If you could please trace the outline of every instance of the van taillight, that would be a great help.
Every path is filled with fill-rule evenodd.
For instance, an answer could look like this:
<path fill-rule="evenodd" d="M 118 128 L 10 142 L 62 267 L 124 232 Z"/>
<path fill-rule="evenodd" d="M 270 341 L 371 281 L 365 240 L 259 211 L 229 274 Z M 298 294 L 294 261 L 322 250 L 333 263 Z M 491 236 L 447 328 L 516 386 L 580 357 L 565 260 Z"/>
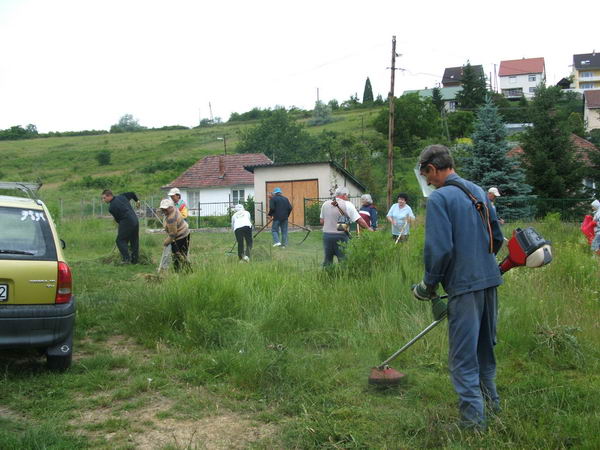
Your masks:
<path fill-rule="evenodd" d="M 56 304 L 63 303 L 67 303 L 71 300 L 72 294 L 72 276 L 71 271 L 68 265 L 64 262 L 58 262 L 57 291 L 55 301 Z"/>

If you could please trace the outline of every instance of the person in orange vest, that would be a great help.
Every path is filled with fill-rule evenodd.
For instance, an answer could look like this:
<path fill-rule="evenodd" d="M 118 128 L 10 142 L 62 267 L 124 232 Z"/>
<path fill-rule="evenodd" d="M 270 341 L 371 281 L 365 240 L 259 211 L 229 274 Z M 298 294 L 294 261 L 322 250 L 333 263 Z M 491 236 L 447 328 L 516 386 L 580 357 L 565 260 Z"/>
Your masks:
<path fill-rule="evenodd" d="M 176 207 L 179 211 L 183 219 L 187 221 L 188 215 L 189 215 L 187 206 L 185 202 L 182 198 L 180 190 L 177 188 L 172 188 L 168 193 L 168 195 L 171 199 Z"/>

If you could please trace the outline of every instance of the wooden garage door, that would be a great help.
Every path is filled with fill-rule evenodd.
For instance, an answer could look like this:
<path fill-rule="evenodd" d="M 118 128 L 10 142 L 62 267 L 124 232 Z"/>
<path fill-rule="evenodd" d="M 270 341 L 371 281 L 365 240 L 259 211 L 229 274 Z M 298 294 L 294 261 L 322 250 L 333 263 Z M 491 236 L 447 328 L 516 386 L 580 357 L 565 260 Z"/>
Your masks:
<path fill-rule="evenodd" d="M 313 179 L 309 180 L 299 180 L 276 182 L 266 182 L 266 192 L 267 194 L 273 191 L 276 187 L 280 187 L 283 195 L 289 199 L 293 207 L 292 213 L 290 216 L 289 221 L 298 225 L 304 225 L 304 198 L 318 198 L 318 179 Z"/>

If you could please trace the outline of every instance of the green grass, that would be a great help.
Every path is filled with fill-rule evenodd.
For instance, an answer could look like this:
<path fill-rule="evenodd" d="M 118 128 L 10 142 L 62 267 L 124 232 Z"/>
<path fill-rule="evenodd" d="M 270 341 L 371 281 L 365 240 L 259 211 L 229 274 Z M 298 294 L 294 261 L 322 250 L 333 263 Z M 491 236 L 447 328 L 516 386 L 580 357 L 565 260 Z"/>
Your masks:
<path fill-rule="evenodd" d="M 535 226 L 553 245 L 555 259 L 551 265 L 537 270 L 519 268 L 507 273 L 501 290 L 497 354 L 499 387 L 504 412 L 491 418 L 488 431 L 480 435 L 466 434 L 452 427 L 457 419 L 456 398 L 447 373 L 447 338 L 443 324 L 391 364 L 408 375 L 405 387 L 382 392 L 367 387 L 368 371 L 433 321 L 428 306 L 413 299 L 408 287 L 422 277 L 423 227 L 417 226 L 407 244 L 394 246 L 386 231 L 354 240 L 347 265 L 326 272 L 319 267 L 322 257 L 320 233 L 315 232 L 299 247 L 303 233 L 292 233 L 288 249 L 272 249 L 268 232 L 258 236 L 250 265 L 237 262 L 237 255 L 226 255 L 233 242 L 233 234 L 195 233 L 192 237 L 193 274 L 171 275 L 161 282 L 148 282 L 139 274 L 155 272 L 155 266 L 118 266 L 100 263 L 113 246 L 115 231 L 109 221 L 68 221 L 59 226 L 74 273 L 79 305 L 75 345 L 77 356 L 71 370 L 61 376 L 47 373 L 40 358 L 1 358 L 0 407 L 10 411 L 0 434 L 0 448 L 135 447 L 129 436 L 139 436 L 169 420 L 189 424 L 216 419 L 226 411 L 262 430 L 275 430 L 243 444 L 260 448 L 410 448 L 433 447 L 466 448 L 597 448 L 600 444 L 600 418 L 596 406 L 600 401 L 598 308 L 600 304 L 599 260 L 593 259 L 576 226 L 549 221 Z M 157 263 L 162 235 L 142 234 L 143 251 Z M 174 440 L 164 448 L 184 448 L 188 444 Z"/>

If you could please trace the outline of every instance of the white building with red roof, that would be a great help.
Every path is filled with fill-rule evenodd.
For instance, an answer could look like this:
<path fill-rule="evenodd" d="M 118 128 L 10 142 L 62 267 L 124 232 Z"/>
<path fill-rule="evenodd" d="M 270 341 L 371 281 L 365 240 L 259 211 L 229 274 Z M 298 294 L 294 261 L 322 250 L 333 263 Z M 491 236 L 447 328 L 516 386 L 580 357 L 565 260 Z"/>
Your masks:
<path fill-rule="evenodd" d="M 204 157 L 170 183 L 162 187 L 163 191 L 173 188 L 178 188 L 190 211 L 190 215 L 217 215 L 226 213 L 227 209 L 222 206 L 226 203 L 233 205 L 243 202 L 250 196 L 255 197 L 254 180 L 254 174 L 245 170 L 244 166 L 269 165 L 273 162 L 265 155 L 261 153 L 249 153 L 247 154 L 217 155 Z M 201 210 L 200 203 L 205 211 Z M 212 209 L 210 205 L 216 205 Z"/>
<path fill-rule="evenodd" d="M 508 99 L 531 98 L 534 96 L 538 85 L 546 81 L 545 63 L 543 57 L 537 58 L 526 58 L 501 61 L 499 71 L 499 83 L 502 94 Z"/>

